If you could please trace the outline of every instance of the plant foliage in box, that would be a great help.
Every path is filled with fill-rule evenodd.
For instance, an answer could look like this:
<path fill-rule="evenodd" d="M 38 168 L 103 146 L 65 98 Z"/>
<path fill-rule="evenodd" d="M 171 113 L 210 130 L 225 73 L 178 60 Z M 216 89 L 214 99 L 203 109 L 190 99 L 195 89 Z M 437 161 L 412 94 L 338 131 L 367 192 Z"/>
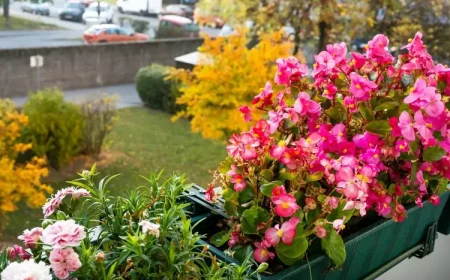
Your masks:
<path fill-rule="evenodd" d="M 183 210 L 188 204 L 178 202 L 188 187 L 184 182 L 184 177 L 173 176 L 165 181 L 161 180 L 162 172 L 150 175 L 146 180 L 146 185 L 138 188 L 125 196 L 113 197 L 108 195 L 108 183 L 117 176 L 106 177 L 95 184 L 96 166 L 89 171 L 83 171 L 79 180 L 68 182 L 73 186 L 61 190 L 49 199 L 43 208 L 44 220 L 41 227 L 25 230 L 19 239 L 23 240 L 25 248 L 15 245 L 4 250 L 0 255 L 0 276 L 1 280 L 26 279 L 50 280 L 55 279 L 101 279 L 105 280 L 120 279 L 201 279 L 209 280 L 226 279 L 236 279 L 249 280 L 267 267 L 263 264 L 257 271 L 250 271 L 249 255 L 242 265 L 226 264 L 218 260 L 197 242 L 201 237 L 192 231 L 191 223 Z"/>
<path fill-rule="evenodd" d="M 278 70 L 273 84 L 269 82 L 252 103 L 255 107 L 242 106 L 240 110 L 247 121 L 254 121 L 249 131 L 233 135 L 227 148 L 229 155 L 215 174 L 215 181 L 206 192 L 207 198 L 213 201 L 219 196 L 213 186 L 217 183 L 223 190 L 224 206 L 230 216 L 227 229 L 210 238 L 228 244 L 230 253 L 235 255 L 244 248 L 252 250 L 254 259 L 259 263 L 268 262 L 273 272 L 296 263 L 303 259 L 313 240 L 320 240 L 321 248 L 337 266 L 342 266 L 347 258 L 342 236 L 358 230 L 358 223 L 350 229 L 345 227 L 359 220 L 363 221 L 368 211 L 376 212 L 380 216 L 402 222 L 406 217 L 405 205 L 415 202 L 420 208 L 425 198 L 435 205 L 439 204 L 439 194 L 445 191 L 450 174 L 448 167 L 450 162 L 450 142 L 448 126 L 450 118 L 447 80 L 450 75 L 450 70 L 442 65 L 435 65 L 421 39 L 422 34 L 418 32 L 405 48 L 407 52 L 396 60 L 388 51 L 388 37 L 379 34 L 367 43 L 364 54 L 354 53 L 348 59 L 346 43 L 330 45 L 315 58 L 316 62 L 310 78 L 306 78 L 309 69 L 292 57 L 277 59 Z M 262 110 L 268 114 L 265 118 L 251 120 L 253 110 Z"/>

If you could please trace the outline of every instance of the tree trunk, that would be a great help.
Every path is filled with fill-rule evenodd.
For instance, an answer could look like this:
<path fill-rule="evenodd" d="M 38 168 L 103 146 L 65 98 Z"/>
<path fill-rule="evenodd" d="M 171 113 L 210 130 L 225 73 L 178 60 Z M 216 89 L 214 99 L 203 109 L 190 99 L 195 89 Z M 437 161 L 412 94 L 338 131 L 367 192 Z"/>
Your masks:
<path fill-rule="evenodd" d="M 5 27 L 8 28 L 10 27 L 9 9 L 9 0 L 3 0 L 3 13 L 5 20 Z"/>
<path fill-rule="evenodd" d="M 321 51 L 325 50 L 325 47 L 328 42 L 328 38 L 329 26 L 326 22 L 322 21 L 320 21 L 319 24 L 319 37 L 318 48 L 317 52 L 319 53 Z"/>
<path fill-rule="evenodd" d="M 293 54 L 295 57 L 300 49 L 300 47 L 301 39 L 299 33 L 300 35 L 300 31 L 298 30 L 296 30 L 294 37 L 294 49 Z"/>

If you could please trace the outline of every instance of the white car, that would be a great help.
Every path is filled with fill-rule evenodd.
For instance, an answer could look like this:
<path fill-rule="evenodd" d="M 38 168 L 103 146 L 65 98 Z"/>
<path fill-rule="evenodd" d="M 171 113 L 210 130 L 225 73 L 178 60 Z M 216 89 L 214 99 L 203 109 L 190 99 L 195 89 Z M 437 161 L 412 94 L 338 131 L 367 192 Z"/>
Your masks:
<path fill-rule="evenodd" d="M 118 11 L 121 13 L 126 13 L 139 14 L 143 16 L 152 14 L 155 15 L 159 14 L 162 10 L 163 2 L 163 0 L 118 0 L 117 3 Z"/>
<path fill-rule="evenodd" d="M 113 22 L 114 12 L 114 8 L 110 5 L 109 4 L 104 2 L 100 2 L 100 6 L 98 6 L 98 2 L 92 2 L 94 3 L 90 4 L 83 14 L 82 19 L 83 23 L 88 24 L 102 24 L 111 23 Z"/>

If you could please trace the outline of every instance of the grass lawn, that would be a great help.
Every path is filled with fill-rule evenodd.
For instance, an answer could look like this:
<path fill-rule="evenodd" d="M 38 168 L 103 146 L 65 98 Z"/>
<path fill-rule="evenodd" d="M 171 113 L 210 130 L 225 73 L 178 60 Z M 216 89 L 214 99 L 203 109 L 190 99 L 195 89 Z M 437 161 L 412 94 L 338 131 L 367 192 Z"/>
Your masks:
<path fill-rule="evenodd" d="M 60 28 L 54 25 L 44 23 L 20 18 L 12 17 L 10 17 L 10 27 L 7 29 L 5 26 L 5 18 L 2 16 L 0 16 L 0 30 L 55 30 L 60 29 Z"/>
<path fill-rule="evenodd" d="M 156 172 L 164 168 L 167 175 L 174 173 L 188 175 L 188 182 L 193 182 L 205 187 L 211 180 L 210 170 L 215 169 L 220 161 L 226 157 L 225 144 L 209 140 L 202 139 L 200 135 L 191 133 L 188 121 L 171 122 L 169 115 L 163 112 L 155 111 L 143 108 L 120 109 L 119 118 L 108 140 L 111 144 L 108 149 L 111 153 L 117 155 L 117 159 L 106 167 L 99 167 L 100 177 L 104 175 L 123 174 L 110 183 L 109 188 L 112 194 L 121 194 L 146 182 L 137 175 L 147 175 L 152 171 Z M 39 225 L 42 218 L 41 209 L 30 209 L 22 206 L 20 211 L 13 213 L 10 217 L 10 221 L 5 233 L 1 240 L 12 242 L 17 242 L 16 236 L 25 229 Z M 56 190 L 68 185 L 63 182 L 55 182 L 53 185 Z"/>

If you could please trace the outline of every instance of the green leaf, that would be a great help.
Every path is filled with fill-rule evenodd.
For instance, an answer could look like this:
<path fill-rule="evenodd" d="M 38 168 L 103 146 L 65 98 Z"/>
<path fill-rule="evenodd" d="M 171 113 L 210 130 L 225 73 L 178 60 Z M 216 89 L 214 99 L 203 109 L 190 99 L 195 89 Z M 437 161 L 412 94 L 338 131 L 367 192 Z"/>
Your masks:
<path fill-rule="evenodd" d="M 272 197 L 272 191 L 275 187 L 276 186 L 282 186 L 283 184 L 283 182 L 281 181 L 274 181 L 269 183 L 261 185 L 260 190 L 264 195 L 268 197 Z"/>
<path fill-rule="evenodd" d="M 254 206 L 249 209 L 245 210 L 242 215 L 241 220 L 242 231 L 246 234 L 257 234 L 258 232 L 258 225 L 259 225 L 266 222 L 270 219 L 270 215 L 266 210 L 262 208 L 257 206 Z"/>
<path fill-rule="evenodd" d="M 345 108 L 341 105 L 340 104 L 336 104 L 335 106 L 328 109 L 324 111 L 326 115 L 327 115 L 332 119 L 337 122 L 343 122 L 346 118 L 346 112 Z"/>
<path fill-rule="evenodd" d="M 284 171 L 280 172 L 280 179 L 285 180 L 292 180 L 297 176 L 293 173 L 291 173 L 286 171 L 282 172 Z"/>
<path fill-rule="evenodd" d="M 342 266 L 345 261 L 346 257 L 346 252 L 343 240 L 341 236 L 337 234 L 335 230 L 330 230 L 327 235 L 327 236 L 321 239 L 321 244 L 323 249 L 331 260 L 338 266 Z"/>
<path fill-rule="evenodd" d="M 296 234 L 293 242 L 291 245 L 287 245 L 282 242 L 278 243 L 275 248 L 278 258 L 286 265 L 292 265 L 301 260 L 308 247 L 308 242 L 304 232 L 302 224 L 298 224 L 296 228 Z"/>
<path fill-rule="evenodd" d="M 240 192 L 238 192 L 239 198 L 239 202 L 242 204 L 248 202 L 254 198 L 254 194 L 252 188 L 248 186 L 245 189 Z"/>
<path fill-rule="evenodd" d="M 370 121 L 374 119 L 374 115 L 371 109 L 366 102 L 362 102 L 358 105 L 358 109 L 361 114 L 363 117 L 365 119 Z"/>
<path fill-rule="evenodd" d="M 300 218 L 299 219 L 301 223 L 304 217 L 304 214 L 302 209 L 301 207 L 291 216 L 294 217 Z"/>
<path fill-rule="evenodd" d="M 368 123 L 365 128 L 367 131 L 383 136 L 385 136 L 391 132 L 391 128 L 388 121 L 386 120 L 375 120 Z"/>
<path fill-rule="evenodd" d="M 272 180 L 274 175 L 272 171 L 268 169 L 263 169 L 265 170 L 261 170 L 261 173 L 260 171 L 259 176 L 263 179 L 267 181 L 271 181 Z"/>
<path fill-rule="evenodd" d="M 432 146 L 434 147 L 430 147 L 424 150 L 423 155 L 423 159 L 426 161 L 437 161 L 441 160 L 444 155 L 446 154 L 445 150 L 438 146 Z"/>
<path fill-rule="evenodd" d="M 229 202 L 230 203 L 235 205 L 239 205 L 239 194 L 231 189 L 230 188 L 223 190 L 222 196 L 224 200 Z"/>
<path fill-rule="evenodd" d="M 218 168 L 218 171 L 223 174 L 226 174 L 231 168 L 231 166 L 233 163 L 234 162 L 232 157 L 228 157 L 223 161 L 221 162 Z"/>
<path fill-rule="evenodd" d="M 307 174 L 306 179 L 307 182 L 311 182 L 318 181 L 323 178 L 324 172 L 317 172 L 313 174 Z"/>
<path fill-rule="evenodd" d="M 305 213 L 306 221 L 307 224 L 312 224 L 321 213 L 321 210 L 319 206 L 317 206 L 314 210 L 310 210 Z"/>
<path fill-rule="evenodd" d="M 229 240 L 230 236 L 230 235 L 229 231 L 222 231 L 215 234 L 210 238 L 210 242 L 217 247 L 219 247 L 223 245 Z"/>
<path fill-rule="evenodd" d="M 393 109 L 399 106 L 399 103 L 397 102 L 386 102 L 377 106 L 374 110 L 375 112 L 380 111 Z"/>

